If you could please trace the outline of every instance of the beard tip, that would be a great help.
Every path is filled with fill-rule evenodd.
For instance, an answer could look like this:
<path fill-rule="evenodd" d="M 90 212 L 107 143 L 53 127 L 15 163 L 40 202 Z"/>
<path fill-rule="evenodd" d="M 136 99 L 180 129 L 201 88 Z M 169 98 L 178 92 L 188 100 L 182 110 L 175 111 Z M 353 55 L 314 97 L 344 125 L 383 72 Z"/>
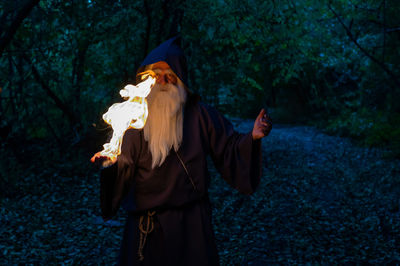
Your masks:
<path fill-rule="evenodd" d="M 153 93 L 148 101 L 149 103 L 149 115 L 144 130 L 144 136 L 149 144 L 149 149 L 152 156 L 152 168 L 162 165 L 172 148 L 177 149 L 182 141 L 183 133 L 183 104 L 185 103 L 186 95 L 186 91 L 181 92 L 179 88 L 161 93 L 157 93 L 157 87 L 155 93 Z"/>

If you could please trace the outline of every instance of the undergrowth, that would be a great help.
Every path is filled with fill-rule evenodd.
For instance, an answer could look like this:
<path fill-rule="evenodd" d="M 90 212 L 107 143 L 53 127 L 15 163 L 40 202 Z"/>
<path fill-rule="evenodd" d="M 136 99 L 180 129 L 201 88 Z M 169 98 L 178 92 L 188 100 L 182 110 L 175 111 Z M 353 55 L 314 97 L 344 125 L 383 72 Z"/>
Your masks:
<path fill-rule="evenodd" d="M 322 264 L 400 264 L 400 202 L 398 198 L 400 183 L 399 160 L 383 158 L 380 149 L 355 147 L 348 139 L 324 135 L 312 128 L 275 125 L 273 131 L 263 142 L 263 176 L 257 192 L 250 196 L 240 195 L 221 179 L 214 168 L 210 168 L 212 182 L 210 193 L 213 210 L 213 222 L 221 265 Z M 120 210 L 111 223 L 104 224 L 100 218 L 98 172 L 88 161 L 90 156 L 79 150 L 70 149 L 65 151 L 49 150 L 45 143 L 23 152 L 35 152 L 30 161 L 23 162 L 19 156 L 2 146 L 1 154 L 11 154 L 1 165 L 2 183 L 0 198 L 0 265 L 29 264 L 39 265 L 58 264 L 115 265 L 122 236 L 125 213 Z M 244 131 L 252 127 L 253 121 L 237 120 L 237 125 L 248 126 Z"/>
<path fill-rule="evenodd" d="M 369 147 L 378 147 L 388 149 L 386 156 L 400 158 L 400 114 L 394 113 L 377 112 L 364 108 L 363 108 L 358 111 L 354 111 L 346 110 L 336 116 L 324 121 L 319 122 L 320 126 L 325 127 L 325 131 L 328 133 L 345 137 L 349 137 L 355 140 L 360 144 Z"/>

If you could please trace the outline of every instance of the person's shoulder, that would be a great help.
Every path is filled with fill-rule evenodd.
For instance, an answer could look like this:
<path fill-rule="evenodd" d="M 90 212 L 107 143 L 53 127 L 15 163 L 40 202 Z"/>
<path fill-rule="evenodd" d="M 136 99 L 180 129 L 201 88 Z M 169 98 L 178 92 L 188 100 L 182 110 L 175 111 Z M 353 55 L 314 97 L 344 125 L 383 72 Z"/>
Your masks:
<path fill-rule="evenodd" d="M 212 117 L 220 115 L 216 108 L 209 104 L 202 101 L 200 96 L 196 94 L 191 94 L 190 96 L 189 94 L 186 104 L 187 108 L 193 112 L 198 114 L 202 117 L 206 116 L 207 117 Z"/>
<path fill-rule="evenodd" d="M 199 107 L 203 113 L 205 113 L 210 116 L 220 115 L 219 114 L 219 113 L 217 109 L 211 105 L 207 103 L 201 102 L 199 102 Z"/>
<path fill-rule="evenodd" d="M 191 107 L 189 106 L 194 106 L 198 105 L 201 100 L 200 94 L 199 96 L 197 93 L 188 93 L 186 101 L 186 106 Z"/>
<path fill-rule="evenodd" d="M 123 152 L 123 150 L 131 152 L 136 150 L 140 150 L 143 140 L 143 134 L 141 134 L 142 130 L 140 129 L 139 129 L 130 128 L 125 131 L 122 142 L 121 152 Z"/>
<path fill-rule="evenodd" d="M 126 130 L 124 134 L 124 139 L 129 139 L 136 140 L 140 138 L 141 133 L 142 129 L 141 129 L 130 128 Z"/>
<path fill-rule="evenodd" d="M 196 113 L 200 113 L 202 108 L 203 104 L 201 101 L 201 97 L 197 94 L 193 93 L 190 93 L 187 97 L 187 99 L 185 105 L 185 111 L 188 115 L 189 113 L 193 114 Z"/>

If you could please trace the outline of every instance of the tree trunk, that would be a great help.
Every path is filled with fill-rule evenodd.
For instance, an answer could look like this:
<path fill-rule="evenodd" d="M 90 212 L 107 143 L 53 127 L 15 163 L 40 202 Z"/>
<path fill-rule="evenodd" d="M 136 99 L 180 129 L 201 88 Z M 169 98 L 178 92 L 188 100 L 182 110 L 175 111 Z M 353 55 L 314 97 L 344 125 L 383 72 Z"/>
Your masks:
<path fill-rule="evenodd" d="M 75 100 L 74 104 L 78 107 L 80 102 L 81 88 L 81 83 L 83 79 L 84 75 L 84 67 L 85 63 L 86 53 L 89 47 L 90 43 L 88 40 L 84 40 L 78 44 L 78 51 L 74 60 L 73 67 L 73 86 L 75 90 L 74 92 L 75 94 Z"/>
<path fill-rule="evenodd" d="M 37 69 L 33 64 L 29 58 L 28 58 L 24 53 L 23 58 L 31 67 L 32 72 L 35 79 L 41 86 L 43 89 L 47 94 L 54 102 L 57 107 L 66 115 L 70 123 L 72 128 L 76 128 L 80 123 L 79 119 L 76 117 L 71 108 L 62 101 L 50 88 L 45 82 L 39 73 Z"/>
<path fill-rule="evenodd" d="M 33 8 L 38 4 L 40 0 L 28 0 L 24 6 L 19 10 L 16 16 L 13 20 L 10 26 L 0 40 L 0 57 L 1 57 L 4 50 L 11 41 L 17 30 L 22 23 L 24 19 L 28 16 Z"/>
<path fill-rule="evenodd" d="M 144 41 L 144 51 L 143 60 L 148 53 L 149 51 L 149 49 L 150 35 L 152 23 L 151 16 L 151 11 L 148 2 L 148 0 L 144 0 L 144 4 L 145 12 L 147 20 L 145 36 Z"/>

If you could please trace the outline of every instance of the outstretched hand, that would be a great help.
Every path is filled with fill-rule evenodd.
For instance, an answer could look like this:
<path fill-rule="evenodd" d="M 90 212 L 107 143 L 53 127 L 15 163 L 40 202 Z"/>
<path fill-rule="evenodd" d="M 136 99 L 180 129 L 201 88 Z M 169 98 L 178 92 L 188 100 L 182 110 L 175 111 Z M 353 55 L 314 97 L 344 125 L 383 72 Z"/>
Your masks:
<path fill-rule="evenodd" d="M 112 158 L 102 155 L 101 152 L 98 152 L 89 160 L 93 163 L 98 166 L 103 167 L 107 167 L 113 165 L 116 161 L 117 160 L 115 156 L 115 158 Z"/>
<path fill-rule="evenodd" d="M 268 135 L 272 129 L 272 123 L 271 119 L 264 109 L 262 109 L 259 114 L 255 121 L 252 133 L 253 140 L 261 139 L 262 138 Z"/>

